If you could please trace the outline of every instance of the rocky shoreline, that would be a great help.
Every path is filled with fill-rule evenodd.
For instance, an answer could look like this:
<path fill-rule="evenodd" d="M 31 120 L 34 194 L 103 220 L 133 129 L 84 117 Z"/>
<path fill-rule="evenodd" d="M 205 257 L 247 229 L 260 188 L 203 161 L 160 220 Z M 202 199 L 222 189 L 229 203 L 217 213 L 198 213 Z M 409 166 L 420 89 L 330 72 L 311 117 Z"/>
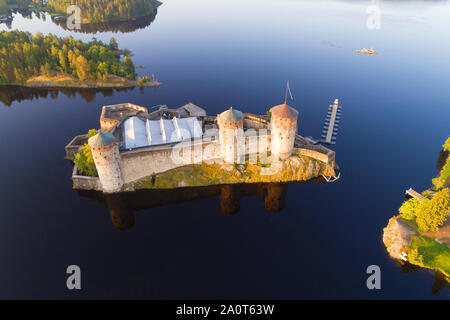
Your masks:
<path fill-rule="evenodd" d="M 395 259 L 400 259 L 400 253 L 407 251 L 407 247 L 409 246 L 411 236 L 417 234 L 415 230 L 409 226 L 397 216 L 390 218 L 388 225 L 383 230 L 383 242 L 385 245 L 390 256 Z"/>

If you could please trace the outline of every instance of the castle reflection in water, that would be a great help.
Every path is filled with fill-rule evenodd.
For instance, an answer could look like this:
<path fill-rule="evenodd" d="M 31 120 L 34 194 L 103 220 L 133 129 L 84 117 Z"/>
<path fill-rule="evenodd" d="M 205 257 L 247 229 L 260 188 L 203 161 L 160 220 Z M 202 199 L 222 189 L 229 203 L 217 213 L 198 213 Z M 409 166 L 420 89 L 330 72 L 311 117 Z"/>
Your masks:
<path fill-rule="evenodd" d="M 194 200 L 218 196 L 220 197 L 220 208 L 223 213 L 229 215 L 239 212 L 240 208 L 240 201 L 242 197 L 259 195 L 263 196 L 264 207 L 269 211 L 274 212 L 282 211 L 284 209 L 286 193 L 288 187 L 288 183 L 264 183 L 258 184 L 253 184 L 218 185 L 205 187 L 195 187 L 171 189 L 143 190 L 132 192 L 109 194 L 93 191 L 87 191 L 81 190 L 77 191 L 80 196 L 91 198 L 99 202 L 108 208 L 114 228 L 118 230 L 123 230 L 130 229 L 134 224 L 134 211 L 146 209 Z"/>

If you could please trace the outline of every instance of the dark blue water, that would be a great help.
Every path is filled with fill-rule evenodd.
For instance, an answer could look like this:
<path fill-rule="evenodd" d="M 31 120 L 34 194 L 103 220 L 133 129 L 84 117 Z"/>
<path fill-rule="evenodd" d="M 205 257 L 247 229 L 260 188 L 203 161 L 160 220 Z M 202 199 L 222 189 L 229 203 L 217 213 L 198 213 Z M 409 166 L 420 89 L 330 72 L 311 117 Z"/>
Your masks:
<path fill-rule="evenodd" d="M 450 48 L 449 4 L 445 1 L 427 2 L 381 2 L 381 30 L 369 30 L 366 25 L 368 2 L 320 1 L 197 1 L 165 0 L 151 26 L 131 33 L 97 33 L 96 38 L 106 41 L 113 35 L 120 45 L 133 50 L 135 64 L 147 66 L 138 73 L 153 74 L 165 84 L 160 88 L 92 95 L 88 102 L 78 94 L 18 101 L 0 107 L 0 140 L 2 147 L 0 165 L 1 214 L 0 219 L 0 298 L 370 298 L 449 298 L 448 286 L 433 294 L 432 287 L 436 287 L 434 271 L 420 270 L 405 274 L 395 261 L 390 259 L 382 242 L 382 230 L 401 204 L 405 188 L 427 189 L 436 173 L 436 163 L 441 146 L 449 134 L 450 104 L 448 52 Z M 114 230 L 106 207 L 72 190 L 70 163 L 64 160 L 64 146 L 75 136 L 98 126 L 101 106 L 129 101 L 146 107 L 164 103 L 173 108 L 192 101 L 214 115 L 231 106 L 246 112 L 264 114 L 269 108 L 282 102 L 287 78 L 295 97 L 292 103 L 300 112 L 300 135 L 319 137 L 328 106 L 337 97 L 344 108 L 335 151 L 343 177 L 335 184 L 292 184 L 288 186 L 284 211 L 275 213 L 269 212 L 263 206 L 262 196 L 243 197 L 239 214 L 229 216 L 221 213 L 217 197 L 135 211 L 135 227 L 126 231 Z M 11 28 L 34 32 L 53 33 L 88 40 L 92 35 L 66 31 L 50 22 L 16 16 Z M 82 291 L 74 292 L 66 290 L 66 267 L 73 263 L 82 268 Z M 371 291 L 366 288 L 366 268 L 373 264 L 381 266 L 382 290 Z M 379 56 L 357 55 L 354 50 L 373 46 Z"/>

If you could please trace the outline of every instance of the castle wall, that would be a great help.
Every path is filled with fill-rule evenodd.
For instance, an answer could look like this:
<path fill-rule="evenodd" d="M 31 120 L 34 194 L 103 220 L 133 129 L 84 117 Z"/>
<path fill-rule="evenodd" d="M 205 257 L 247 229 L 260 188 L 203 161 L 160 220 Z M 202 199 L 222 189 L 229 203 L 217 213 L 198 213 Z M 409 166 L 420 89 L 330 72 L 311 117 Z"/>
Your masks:
<path fill-rule="evenodd" d="M 87 134 L 83 135 L 80 135 L 73 138 L 71 142 L 65 147 L 66 155 L 67 158 L 73 157 L 78 153 L 79 153 L 82 146 L 83 145 L 87 143 Z"/>
<path fill-rule="evenodd" d="M 118 125 L 119 121 L 117 120 L 109 119 L 105 118 L 101 118 L 100 121 L 100 128 L 105 132 L 109 132 L 115 128 Z"/>
<path fill-rule="evenodd" d="M 159 149 L 144 151 L 128 152 L 123 154 L 121 162 L 122 172 L 124 183 L 128 183 L 156 174 L 182 166 L 201 162 L 202 161 L 210 161 L 220 159 L 220 152 L 219 147 L 216 142 L 200 142 L 199 144 L 187 145 L 183 146 L 182 143 L 174 148 Z"/>
<path fill-rule="evenodd" d="M 248 118 L 245 118 L 244 120 L 243 127 L 246 129 L 252 128 L 257 129 L 266 129 L 267 127 L 267 123 L 266 123 L 256 120 Z"/>
<path fill-rule="evenodd" d="M 104 192 L 108 193 L 119 192 L 123 184 L 123 183 L 120 165 L 121 165 L 121 159 L 118 148 L 115 142 L 109 146 L 103 147 L 91 147 L 91 149 L 94 160 L 98 174 Z"/>
<path fill-rule="evenodd" d="M 180 144 L 175 146 L 175 150 L 169 147 L 159 149 L 155 148 L 152 150 L 139 150 L 128 152 L 124 152 L 121 156 L 121 169 L 123 180 L 125 184 L 156 174 L 182 166 L 197 163 L 213 161 L 211 162 L 223 163 L 221 157 L 220 146 L 217 141 L 205 141 L 194 144 L 192 146 Z M 270 135 L 265 134 L 258 137 L 254 136 L 241 137 L 241 144 L 245 149 L 245 154 L 265 153 L 270 151 Z"/>
<path fill-rule="evenodd" d="M 335 160 L 335 152 L 330 150 L 330 151 L 326 153 L 322 152 L 324 151 L 314 150 L 314 146 L 311 146 L 311 148 L 296 148 L 295 151 L 299 152 L 300 155 L 306 156 L 320 161 L 331 165 Z"/>
<path fill-rule="evenodd" d="M 100 181 L 98 177 L 94 177 L 81 175 L 78 175 L 77 165 L 75 164 L 72 175 L 73 187 L 75 189 L 89 190 L 102 191 L 103 189 Z"/>
<path fill-rule="evenodd" d="M 147 108 L 139 106 L 129 103 L 120 104 L 105 106 L 102 108 L 102 112 L 100 118 L 100 127 L 103 131 L 108 132 L 112 130 L 119 124 L 121 119 L 129 116 L 134 115 L 140 112 L 147 113 Z M 118 112 L 124 113 L 121 116 L 117 117 Z"/>

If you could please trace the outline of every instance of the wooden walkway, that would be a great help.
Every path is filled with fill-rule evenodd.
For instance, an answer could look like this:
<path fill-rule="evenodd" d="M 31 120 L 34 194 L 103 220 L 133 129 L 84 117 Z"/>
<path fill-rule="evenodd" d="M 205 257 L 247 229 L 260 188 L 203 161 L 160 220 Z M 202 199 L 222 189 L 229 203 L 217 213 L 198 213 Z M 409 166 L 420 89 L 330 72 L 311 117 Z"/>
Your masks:
<path fill-rule="evenodd" d="M 426 197 L 425 197 L 419 193 L 414 190 L 414 189 L 411 188 L 407 190 L 406 191 L 405 193 L 410 196 L 414 198 L 416 198 L 422 200 L 426 199 Z"/>
<path fill-rule="evenodd" d="M 329 108 L 322 133 L 322 138 L 321 142 L 329 144 L 335 144 L 337 133 L 339 126 L 340 116 L 342 107 L 338 105 L 340 104 L 337 98 L 332 106 L 330 104 Z"/>

